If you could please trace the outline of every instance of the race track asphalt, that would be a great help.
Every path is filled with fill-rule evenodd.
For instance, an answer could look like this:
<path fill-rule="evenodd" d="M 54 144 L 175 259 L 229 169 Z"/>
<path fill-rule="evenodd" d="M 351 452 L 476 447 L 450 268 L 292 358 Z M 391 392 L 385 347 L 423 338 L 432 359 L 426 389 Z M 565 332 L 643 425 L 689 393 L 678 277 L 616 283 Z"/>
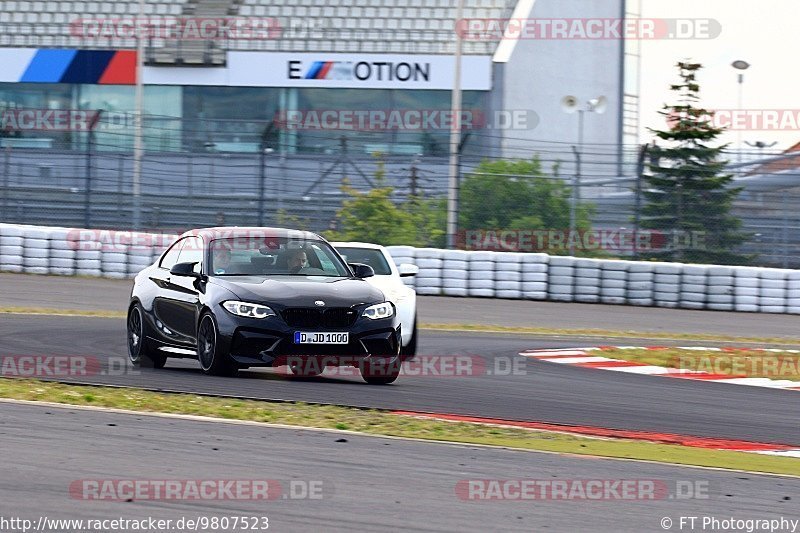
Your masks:
<path fill-rule="evenodd" d="M 661 531 L 664 518 L 672 519 L 672 530 L 690 530 L 678 527 L 681 516 L 713 517 L 719 520 L 796 519 L 800 480 L 795 479 L 657 464 L 410 441 L 299 429 L 286 429 L 92 411 L 70 408 L 2 403 L 0 422 L 0 443 L 5 458 L 0 480 L 0 519 L 25 518 L 36 524 L 39 519 L 171 519 L 209 517 L 269 517 L 269 531 Z M 134 498 L 130 501 L 84 500 L 81 480 L 111 480 L 166 481 L 171 480 L 279 480 L 282 488 L 275 500 L 223 499 L 186 501 Z M 584 485 L 585 480 L 642 480 L 666 489 L 657 499 L 588 501 L 575 496 L 561 500 L 472 501 L 459 498 L 456 485 L 471 480 L 517 480 L 521 478 Z M 299 488 L 314 483 L 322 487 L 320 499 L 283 499 L 290 481 Z M 679 499 L 678 493 L 702 496 Z"/>
<path fill-rule="evenodd" d="M 341 376 L 304 379 L 288 378 L 282 373 L 262 369 L 242 371 L 239 378 L 210 377 L 201 373 L 195 360 L 171 360 L 163 370 L 135 369 L 125 364 L 125 322 L 121 319 L 0 314 L 0 355 L 77 355 L 95 357 L 109 370 L 91 376 L 72 378 L 76 381 L 166 390 L 337 404 L 365 407 L 448 413 L 674 433 L 800 445 L 800 396 L 797 392 L 625 374 L 547 363 L 516 356 L 521 349 L 574 346 L 575 341 L 492 334 L 425 332 L 420 339 L 420 358 L 448 355 L 475 356 L 470 372 L 446 376 L 417 368 L 391 386 L 369 386 L 356 376 Z"/>

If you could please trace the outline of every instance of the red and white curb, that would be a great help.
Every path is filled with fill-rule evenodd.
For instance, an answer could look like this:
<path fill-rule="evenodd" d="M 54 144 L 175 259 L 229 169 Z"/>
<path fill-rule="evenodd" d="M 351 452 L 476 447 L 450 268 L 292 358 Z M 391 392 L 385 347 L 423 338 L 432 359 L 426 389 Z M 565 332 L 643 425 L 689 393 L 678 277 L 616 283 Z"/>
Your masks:
<path fill-rule="evenodd" d="M 393 414 L 418 418 L 511 428 L 524 429 L 535 431 L 551 431 L 589 437 L 633 440 L 708 449 L 745 452 L 796 458 L 800 458 L 800 448 L 790 445 L 771 443 L 763 443 L 730 439 L 704 437 L 636 430 L 627 430 L 587 426 L 559 424 L 533 421 L 508 420 L 452 414 L 403 411 L 394 411 Z"/>
<path fill-rule="evenodd" d="M 604 346 L 597 347 L 562 349 L 538 349 L 521 351 L 520 355 L 554 363 L 621 372 L 723 383 L 800 391 L 800 381 L 734 376 L 727 374 L 715 374 L 704 371 L 664 367 L 620 359 L 605 357 L 595 354 L 610 350 L 661 350 L 667 347 L 655 346 Z M 739 351 L 759 351 L 774 353 L 800 354 L 800 350 L 776 349 L 751 349 L 708 347 L 673 347 L 680 350 L 696 351 L 734 352 Z"/>
<path fill-rule="evenodd" d="M 556 349 L 538 349 L 521 351 L 519 355 L 553 363 L 574 365 L 580 367 L 656 376 L 687 379 L 800 391 L 800 381 L 776 380 L 765 378 L 738 377 L 727 374 L 717 374 L 696 370 L 663 367 L 598 355 L 610 350 L 658 350 L 668 348 L 661 346 L 601 346 L 599 347 Z M 703 443 L 692 440 L 682 442 L 673 435 L 668 438 L 660 434 L 630 435 L 637 432 L 623 432 L 622 434 L 610 436 L 665 442 L 724 450 L 734 450 L 746 452 L 787 457 L 800 458 L 800 448 L 792 446 L 717 440 L 713 439 L 701 439 Z M 800 350 L 782 349 L 754 349 L 706 347 L 674 347 L 689 351 L 735 352 L 740 351 L 756 351 L 783 354 L 800 354 Z M 585 429 L 577 432 L 586 434 Z"/>

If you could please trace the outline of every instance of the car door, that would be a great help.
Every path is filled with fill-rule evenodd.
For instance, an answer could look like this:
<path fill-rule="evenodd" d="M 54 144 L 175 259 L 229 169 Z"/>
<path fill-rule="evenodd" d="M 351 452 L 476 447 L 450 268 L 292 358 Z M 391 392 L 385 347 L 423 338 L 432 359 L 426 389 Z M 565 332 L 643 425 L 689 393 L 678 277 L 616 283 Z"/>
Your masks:
<path fill-rule="evenodd" d="M 198 282 L 195 278 L 184 276 L 176 276 L 168 273 L 167 275 L 162 292 L 159 314 L 163 322 L 172 333 L 171 341 L 193 346 L 196 340 L 196 325 L 198 320 L 200 291 Z M 203 254 L 202 238 L 196 237 L 186 237 L 177 256 L 176 264 L 190 262 L 195 263 L 195 272 L 202 272 Z"/>
<path fill-rule="evenodd" d="M 171 307 L 172 293 L 170 269 L 177 263 L 185 238 L 175 242 L 162 257 L 156 268 L 151 273 L 149 277 L 156 287 L 156 292 L 153 301 L 153 310 L 154 324 L 159 336 L 164 340 L 176 342 L 176 335 L 172 325 L 173 311 Z"/>

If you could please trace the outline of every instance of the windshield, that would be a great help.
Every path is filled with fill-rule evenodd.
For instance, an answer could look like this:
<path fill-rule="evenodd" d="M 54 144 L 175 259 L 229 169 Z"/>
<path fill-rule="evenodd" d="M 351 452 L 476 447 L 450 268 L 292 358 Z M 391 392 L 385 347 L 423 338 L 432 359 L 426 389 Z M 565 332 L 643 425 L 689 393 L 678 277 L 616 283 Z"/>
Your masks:
<path fill-rule="evenodd" d="M 373 268 L 375 275 L 391 275 L 391 269 L 384 255 L 380 250 L 374 249 L 351 247 L 337 247 L 337 251 L 344 257 L 347 263 L 362 263 L 370 266 Z"/>
<path fill-rule="evenodd" d="M 211 242 L 209 256 L 209 274 L 217 276 L 250 275 L 269 277 L 295 275 L 304 276 L 347 277 L 351 276 L 350 271 L 327 243 L 317 240 L 300 240 L 292 238 L 265 237 L 267 238 L 238 238 L 218 239 Z"/>

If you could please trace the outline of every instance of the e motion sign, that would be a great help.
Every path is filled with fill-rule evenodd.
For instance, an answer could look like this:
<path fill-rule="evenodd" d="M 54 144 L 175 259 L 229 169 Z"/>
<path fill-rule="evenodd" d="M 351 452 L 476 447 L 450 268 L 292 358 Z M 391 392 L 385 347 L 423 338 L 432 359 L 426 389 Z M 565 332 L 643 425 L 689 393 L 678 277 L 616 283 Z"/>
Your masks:
<path fill-rule="evenodd" d="M 147 84 L 174 85 L 216 85 L 227 86 L 395 89 L 417 89 L 450 90 L 453 84 L 454 60 L 452 56 L 436 55 L 297 53 L 242 52 L 228 52 L 226 67 L 202 69 L 197 68 L 159 67 L 145 68 L 143 81 Z M 462 90 L 491 90 L 491 56 L 463 56 L 462 61 Z"/>

